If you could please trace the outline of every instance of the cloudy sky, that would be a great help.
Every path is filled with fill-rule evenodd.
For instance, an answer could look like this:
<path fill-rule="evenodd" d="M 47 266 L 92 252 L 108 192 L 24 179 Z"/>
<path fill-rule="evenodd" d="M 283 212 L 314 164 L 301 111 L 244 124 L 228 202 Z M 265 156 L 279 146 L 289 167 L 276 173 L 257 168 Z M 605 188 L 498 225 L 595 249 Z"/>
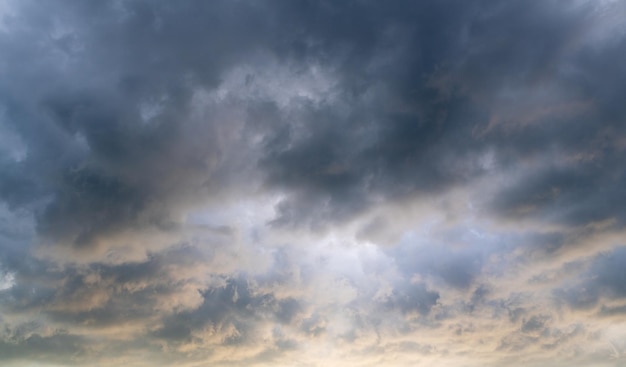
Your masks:
<path fill-rule="evenodd" d="M 491 367 L 626 366 L 626 30 L 626 2 L 603 0 L 539 1 L 199 0 L 49 0 L 0 0 L 0 365 L 11 367 L 42 366 L 96 366 Z"/>

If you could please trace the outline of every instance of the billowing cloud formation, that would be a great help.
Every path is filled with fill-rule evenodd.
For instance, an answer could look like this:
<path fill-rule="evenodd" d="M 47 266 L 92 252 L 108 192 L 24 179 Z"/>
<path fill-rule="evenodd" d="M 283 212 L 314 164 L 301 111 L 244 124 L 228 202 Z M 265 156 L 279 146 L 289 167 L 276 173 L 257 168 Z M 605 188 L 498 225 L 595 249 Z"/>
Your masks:
<path fill-rule="evenodd" d="M 620 61 L 626 57 L 626 7 L 619 1 L 526 2 L 448 1 L 400 1 L 389 4 L 371 1 L 157 1 L 123 0 L 109 2 L 0 0 L 0 259 L 0 362 L 4 365 L 218 365 L 567 366 L 622 366 L 626 357 L 623 316 L 626 311 L 624 236 L 626 229 L 626 177 L 621 159 L 626 149 L 626 69 Z"/>

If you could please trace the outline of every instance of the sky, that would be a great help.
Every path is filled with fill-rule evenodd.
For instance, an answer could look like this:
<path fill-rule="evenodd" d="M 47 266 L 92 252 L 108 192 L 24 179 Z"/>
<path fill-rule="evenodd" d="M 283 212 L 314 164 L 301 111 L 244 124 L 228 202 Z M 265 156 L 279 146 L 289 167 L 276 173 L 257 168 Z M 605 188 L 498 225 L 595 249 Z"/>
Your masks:
<path fill-rule="evenodd" d="M 10 367 L 108 366 L 473 367 L 623 367 L 626 361 L 626 1 L 357 0 L 110 0 L 0 0 L 0 365 Z"/>

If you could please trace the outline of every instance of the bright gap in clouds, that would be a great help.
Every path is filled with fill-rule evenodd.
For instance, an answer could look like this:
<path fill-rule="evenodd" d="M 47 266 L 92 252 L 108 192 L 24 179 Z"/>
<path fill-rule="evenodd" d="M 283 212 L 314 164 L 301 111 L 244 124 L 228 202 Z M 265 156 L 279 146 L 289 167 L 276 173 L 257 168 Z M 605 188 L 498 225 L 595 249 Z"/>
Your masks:
<path fill-rule="evenodd" d="M 622 367 L 626 362 L 626 242 L 626 176 L 621 158 L 626 150 L 626 69 L 618 60 L 625 59 L 624 2 L 559 2 L 399 1 L 392 4 L 370 1 L 117 1 L 108 3 L 59 0 L 45 2 L 0 0 L 0 226 L 0 365 L 7 366 L 377 366 L 581 366 Z"/>
<path fill-rule="evenodd" d="M 4 273 L 0 278 L 0 291 L 5 290 L 10 288 L 15 284 L 14 281 L 14 274 L 10 273 Z"/>

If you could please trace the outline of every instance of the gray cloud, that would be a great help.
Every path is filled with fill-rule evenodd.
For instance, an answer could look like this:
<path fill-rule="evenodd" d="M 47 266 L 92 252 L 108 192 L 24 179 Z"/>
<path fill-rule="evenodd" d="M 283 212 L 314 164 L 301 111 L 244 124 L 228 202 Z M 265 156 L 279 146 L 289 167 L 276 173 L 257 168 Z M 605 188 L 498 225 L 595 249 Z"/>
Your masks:
<path fill-rule="evenodd" d="M 129 226 L 169 228 L 177 222 L 171 208 L 180 205 L 181 196 L 210 195 L 234 162 L 224 149 L 224 144 L 246 144 L 245 134 L 225 142 L 221 116 L 193 117 L 196 91 L 216 89 L 233 65 L 255 62 L 264 52 L 284 64 L 297 63 L 303 71 L 312 66 L 333 74 L 336 98 L 316 102 L 305 98 L 284 108 L 251 108 L 247 126 L 255 130 L 263 120 L 275 120 L 263 129 L 260 164 L 268 186 L 285 190 L 288 196 L 279 204 L 276 223 L 321 225 L 332 219 L 347 219 L 377 202 L 442 191 L 488 172 L 479 162 L 487 147 L 497 148 L 495 165 L 517 165 L 528 157 L 550 151 L 568 155 L 578 152 L 591 158 L 561 168 L 562 162 L 496 195 L 495 211 L 512 215 L 528 214 L 527 206 L 556 220 L 583 223 L 619 214 L 606 210 L 607 198 L 620 193 L 621 179 L 592 171 L 618 163 L 613 158 L 621 148 L 615 138 L 622 132 L 619 103 L 601 94 L 619 95 L 619 74 L 619 67 L 603 68 L 602 59 L 618 59 L 623 49 L 617 43 L 596 54 L 581 39 L 592 5 L 562 11 L 557 3 L 527 4 L 516 2 L 502 6 L 452 1 L 384 6 L 367 2 L 346 4 L 226 3 L 170 5 L 133 2 L 89 6 L 71 2 L 49 5 L 56 17 L 36 25 L 30 22 L 45 11 L 25 2 L 16 21 L 29 27 L 3 36 L 4 47 L 14 49 L 3 70 L 9 81 L 3 93 L 6 115 L 27 146 L 26 160 L 7 164 L 3 185 L 7 202 L 20 206 L 34 198 L 52 198 L 39 216 L 39 231 L 46 236 L 80 245 Z M 26 69 L 22 60 L 51 58 L 51 67 L 36 63 Z M 275 104 L 270 96 L 260 95 L 256 102 Z M 338 28 L 335 23 L 349 15 L 351 22 Z M 589 194 L 598 185 L 608 188 L 606 192 Z M 588 197 L 586 204 L 573 201 L 580 194 Z M 53 33 L 53 41 L 42 44 L 39 40 Z M 549 105 L 533 95 L 544 92 Z M 577 106 L 590 107 L 572 116 Z M 33 91 L 25 82 L 43 86 Z M 497 106 L 486 105 L 488 99 L 499 101 Z M 598 118 L 607 122 L 600 125 L 590 122 Z"/>
<path fill-rule="evenodd" d="M 400 271 L 408 278 L 417 274 L 426 277 L 432 277 L 439 283 L 461 290 L 468 290 L 482 274 L 485 255 L 490 250 L 470 247 L 462 248 L 455 248 L 439 242 L 424 243 L 424 239 L 418 238 L 407 239 L 407 240 L 387 252 L 394 258 Z M 448 235 L 457 238 L 458 234 L 445 233 L 440 235 L 445 240 Z"/>
<path fill-rule="evenodd" d="M 251 48 L 257 41 L 245 35 L 261 34 L 236 28 L 222 17 L 207 20 L 204 15 L 226 11 L 230 5 L 214 3 L 215 8 L 199 12 L 191 5 L 171 8 L 163 4 L 148 5 L 136 2 L 92 6 L 71 2 L 60 2 L 42 7 L 29 3 L 20 4 L 20 14 L 14 21 L 26 28 L 2 36 L 3 47 L 14 49 L 2 70 L 8 81 L 2 93 L 6 121 L 20 136 L 26 147 L 26 156 L 22 161 L 5 162 L 2 184 L 5 200 L 14 207 L 36 200 L 49 202 L 38 214 L 38 232 L 52 240 L 73 243 L 78 246 L 91 244 L 99 237 L 131 227 L 155 226 L 164 230 L 176 224 L 174 207 L 188 195 L 208 195 L 217 180 L 212 178 L 222 166 L 225 140 L 217 140 L 216 136 L 231 127 L 215 128 L 216 115 L 192 116 L 194 92 L 202 88 L 214 88 L 231 58 L 253 53 Z M 195 40 L 198 31 L 207 35 L 229 34 L 233 39 Z M 39 23 L 34 22 L 48 10 L 56 16 Z M 48 64 L 39 64 L 41 59 L 50 59 Z"/>
<path fill-rule="evenodd" d="M 624 355 L 626 347 L 607 322 L 624 313 L 623 247 L 625 184 L 621 158 L 626 148 L 625 70 L 624 6 L 618 2 L 577 2 L 399 1 L 389 4 L 372 1 L 162 1 L 122 0 L 103 3 L 62 0 L 46 2 L 0 0 L 0 245 L 0 359 L 3 363 L 132 364 L 145 354 L 147 363 L 177 364 L 201 361 L 217 365 L 319 364 L 319 356 L 353 365 L 434 365 L 438 357 L 459 365 L 476 355 L 476 365 L 499 365 L 518 357 L 527 365 L 555 359 L 555 366 L 582 363 L 595 356 L 607 367 Z M 574 322 L 582 314 L 589 322 Z"/>
<path fill-rule="evenodd" d="M 0 341 L 0 351 L 2 351 L 2 356 L 1 360 L 6 361 L 23 359 L 25 355 L 42 360 L 46 360 L 49 362 L 68 363 L 68 359 L 63 356 L 72 355 L 77 357 L 85 354 L 84 343 L 84 339 L 79 336 L 70 335 L 61 331 L 48 336 L 43 336 L 36 333 L 24 338 L 14 337 L 9 341 Z"/>
<path fill-rule="evenodd" d="M 389 298 L 388 303 L 389 307 L 397 308 L 404 314 L 418 313 L 419 314 L 428 314 L 439 298 L 438 292 L 428 290 L 424 284 L 417 283 L 415 284 L 410 284 L 401 289 L 395 290 Z"/>
<path fill-rule="evenodd" d="M 575 284 L 555 291 L 556 296 L 563 300 L 571 307 L 577 309 L 585 309 L 595 307 L 600 301 L 613 299 L 622 300 L 626 297 L 626 288 L 623 268 L 626 261 L 626 249 L 619 247 L 608 253 L 600 255 L 593 259 L 589 267 L 580 277 L 579 281 Z M 611 307 L 602 306 L 602 312 L 608 311 L 610 314 Z M 619 307 L 613 309 L 619 311 Z"/>

